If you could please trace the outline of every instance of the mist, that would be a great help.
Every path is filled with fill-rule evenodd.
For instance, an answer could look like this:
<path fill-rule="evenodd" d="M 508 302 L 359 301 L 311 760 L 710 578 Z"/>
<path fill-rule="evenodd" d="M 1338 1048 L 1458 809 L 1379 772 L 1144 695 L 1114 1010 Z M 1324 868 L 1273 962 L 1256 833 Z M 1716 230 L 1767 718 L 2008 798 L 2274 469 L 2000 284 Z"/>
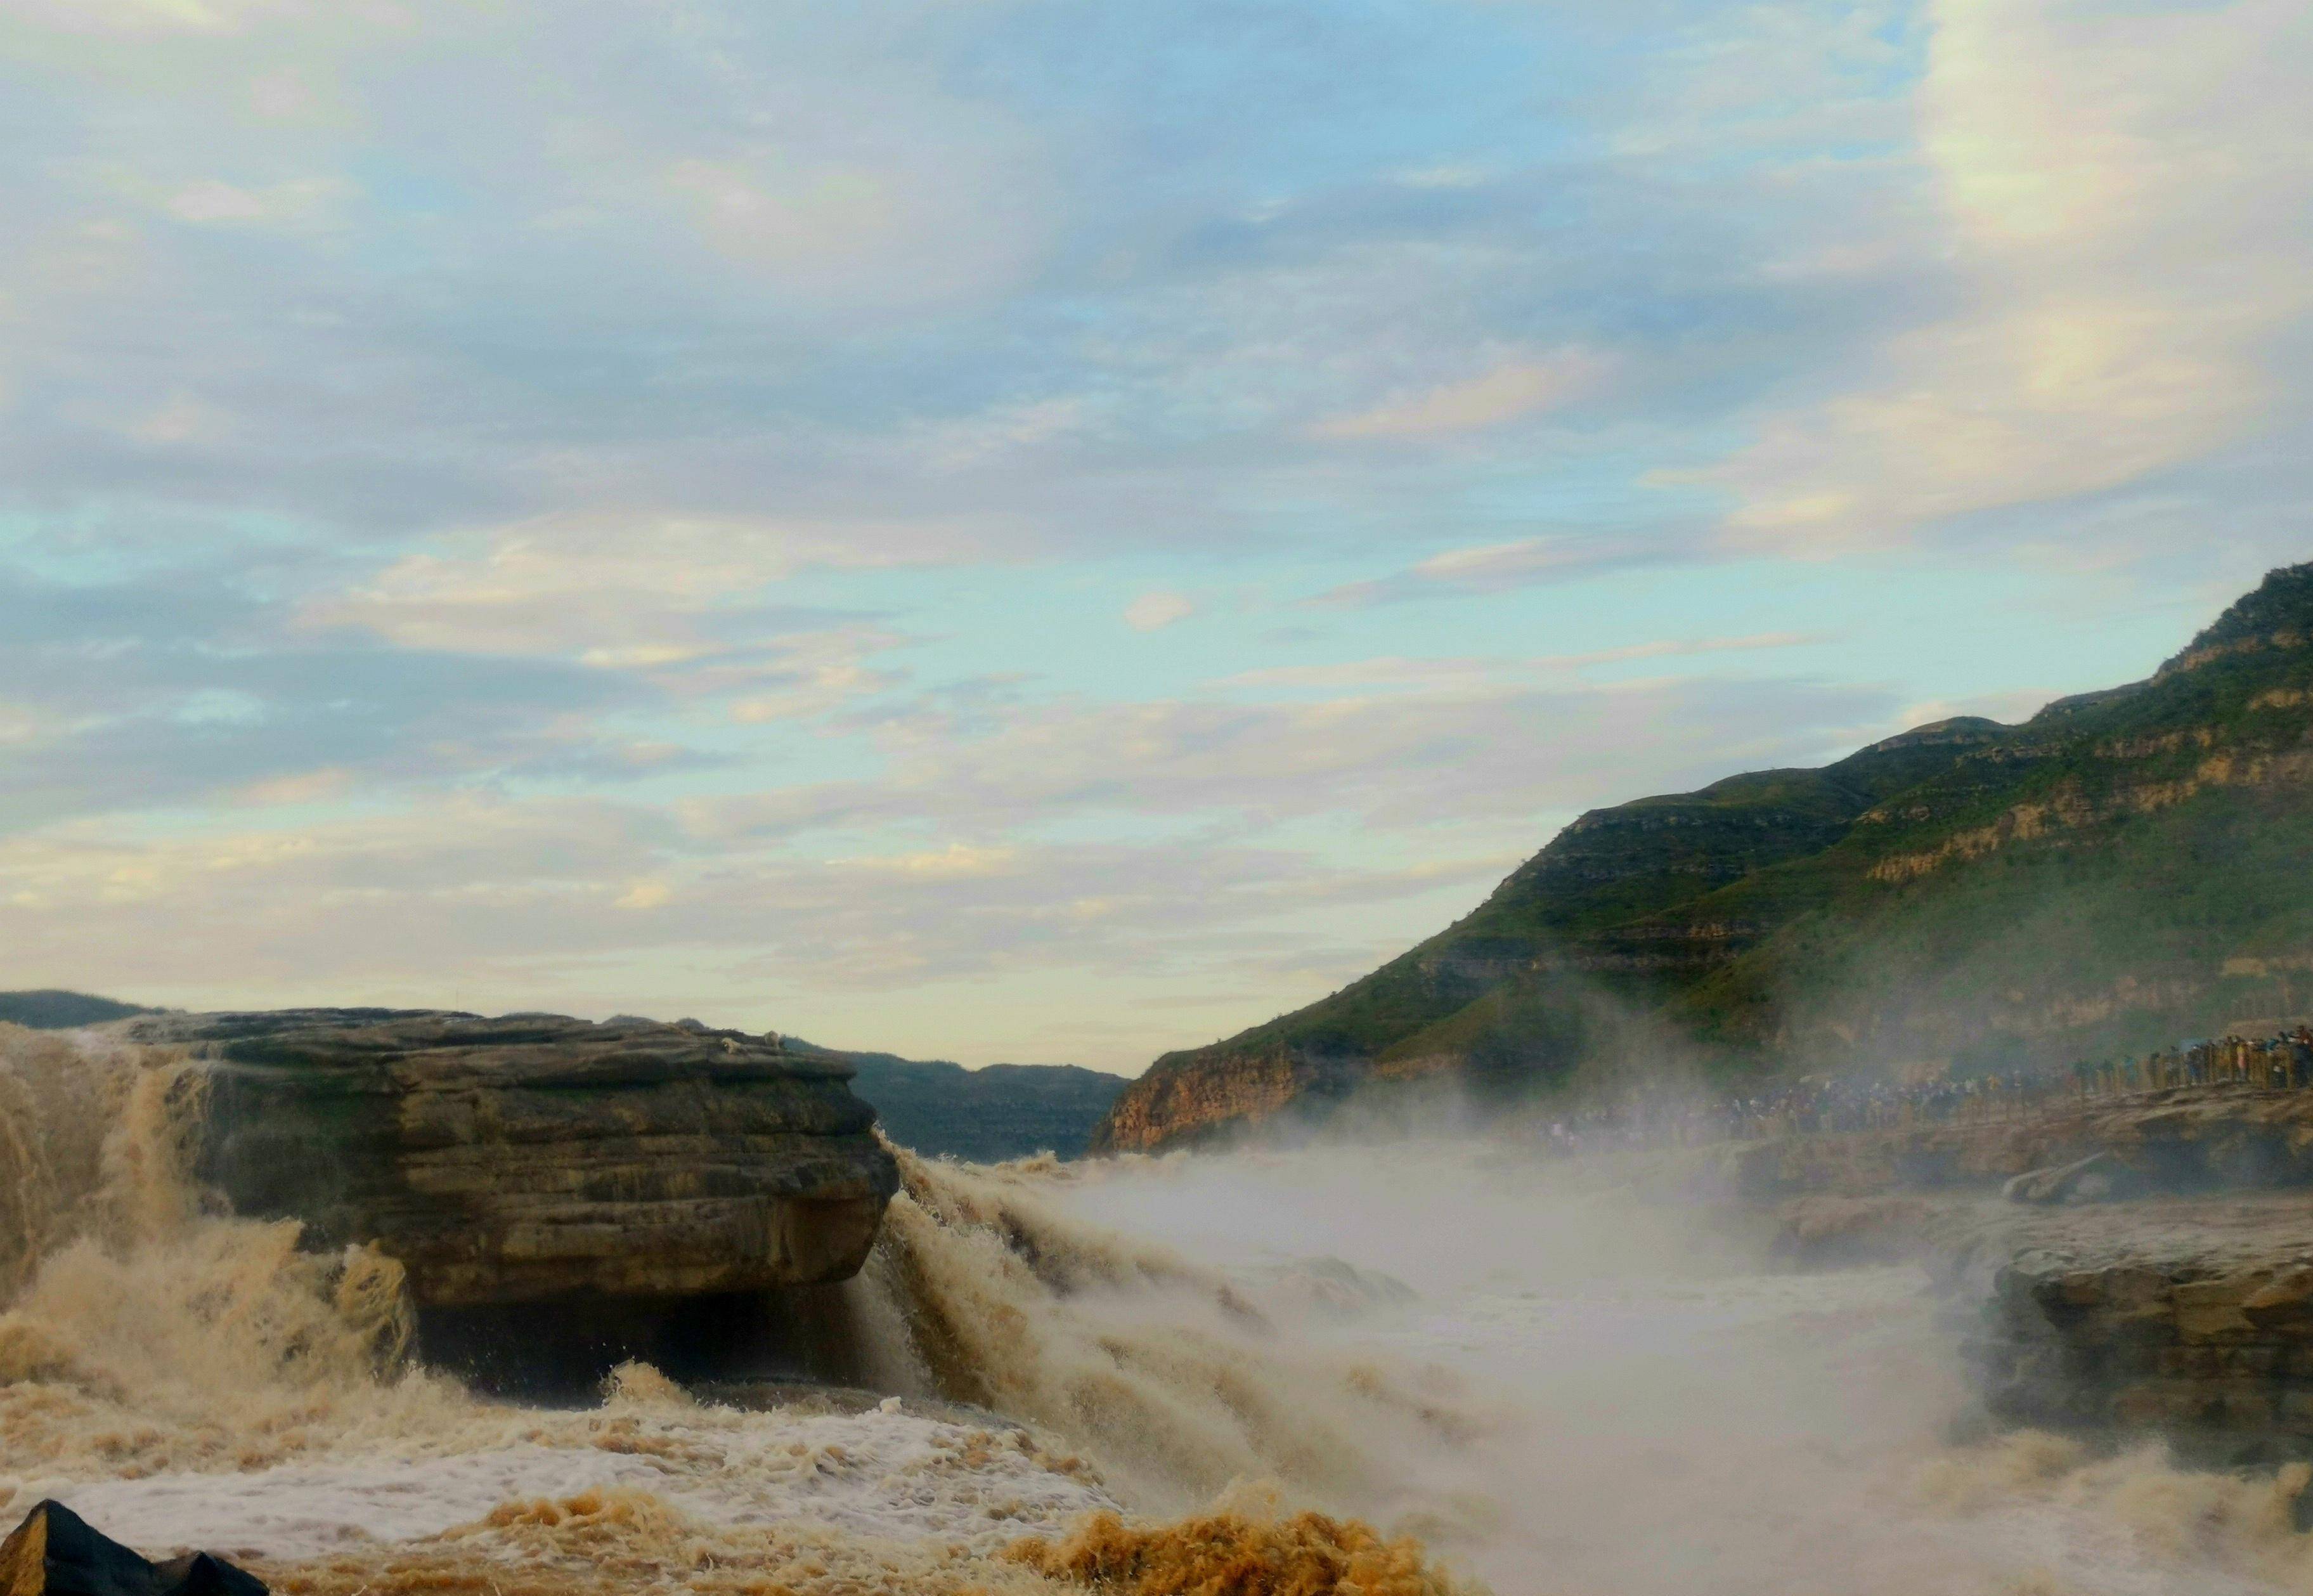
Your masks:
<path fill-rule="evenodd" d="M 1508 1596 L 1552 1592 L 2200 1592 L 2266 1590 L 2307 1568 L 2303 1541 L 2287 1520 L 2287 1485 L 2178 1472 L 2155 1451 L 2102 1457 L 2054 1436 L 1994 1437 L 1983 1427 L 1958 1365 L 1958 1339 L 1923 1271 L 1906 1265 L 1804 1273 L 1772 1266 L 1766 1235 L 1731 1211 L 1678 1189 L 1657 1157 L 1538 1158 L 1511 1142 L 1476 1136 L 1135 1159 L 1057 1177 L 1044 1196 L 1056 1212 L 1219 1267 L 1255 1301 L 1287 1305 L 1254 1347 L 1266 1357 L 1364 1359 L 1444 1389 L 1476 1421 L 1469 1433 L 1379 1447 L 1383 1485 L 1350 1506 L 1414 1532 Z M 1310 1283 L 1330 1279 L 1339 1290 L 1310 1307 Z M 1416 1298 L 1373 1288 L 1378 1280 L 1400 1281 Z"/>
<path fill-rule="evenodd" d="M 619 1366 L 597 1396 L 542 1406 L 482 1395 L 425 1360 L 396 1264 L 368 1248 L 309 1250 L 297 1225 L 220 1212 L 186 1177 L 183 1130 L 198 1080 L 171 1051 L 0 1029 L 0 1230 L 16 1248 L 0 1319 L 0 1504 L 51 1497 L 154 1543 L 209 1544 L 301 1592 L 750 1590 L 1021 1592 L 1078 1590 L 1102 1568 L 1139 1568 L 1133 1592 L 1191 1590 L 1215 1567 L 1262 1569 L 1265 1588 L 1435 1596 L 1584 1592 L 2185 1593 L 2301 1589 L 2313 1559 L 2292 1516 L 2309 1472 L 2221 1474 L 1983 1423 L 1963 1378 L 1947 1304 L 1910 1265 L 1809 1272 L 1783 1267 L 1762 1215 L 1720 1200 L 1708 1148 L 1547 1153 L 1506 1125 L 1089 1162 L 974 1166 L 897 1155 L 903 1181 L 866 1269 L 842 1288 L 849 1387 L 687 1388 L 646 1364 Z"/>

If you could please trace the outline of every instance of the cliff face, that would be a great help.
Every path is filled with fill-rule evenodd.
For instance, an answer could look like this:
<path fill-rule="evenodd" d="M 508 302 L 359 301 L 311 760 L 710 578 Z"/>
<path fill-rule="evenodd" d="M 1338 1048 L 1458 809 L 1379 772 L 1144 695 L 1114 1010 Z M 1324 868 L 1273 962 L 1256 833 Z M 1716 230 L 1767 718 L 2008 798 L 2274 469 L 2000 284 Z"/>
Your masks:
<path fill-rule="evenodd" d="M 2313 572 L 2311 564 L 2274 572 L 2144 682 L 2058 701 L 2018 727 L 1966 718 L 1919 727 L 1822 768 L 1738 775 L 1694 793 L 1644 798 L 1580 816 L 1459 922 L 1330 998 L 1221 1042 L 1163 1058 L 1121 1098 L 1094 1141 L 1098 1149 L 1152 1148 L 1319 1107 L 1376 1078 L 1438 1073 L 1496 1092 L 1544 1089 L 1572 1071 L 1675 1050 L 1720 1071 L 1869 1061 L 2001 1064 L 2134 1050 L 2216 1029 L 2231 1018 L 2313 1010 L 2313 913 L 2300 882 L 2313 837 Z"/>
<path fill-rule="evenodd" d="M 383 1010 L 298 1010 L 270 1013 L 150 1016 L 121 1022 L 119 1031 L 134 1041 L 183 1049 L 203 1063 L 195 1173 L 247 1217 L 300 1219 L 313 1245 L 372 1244 L 403 1265 L 418 1308 L 459 1308 L 572 1297 L 674 1299 L 814 1284 L 849 1278 L 863 1263 L 898 1180 L 895 1162 L 871 1133 L 872 1111 L 847 1089 L 848 1065 L 795 1054 L 766 1038 L 657 1022 Z"/>
<path fill-rule="evenodd" d="M 2185 1458 L 2226 1466 L 2313 1456 L 2313 1217 L 2300 1191 L 2284 1195 L 2209 1197 L 2159 1204 L 2098 1205 L 2019 1213 L 1983 1229 L 1939 1263 L 1944 1289 L 1954 1303 L 1974 1309 L 1966 1351 L 1990 1411 L 2000 1419 L 2048 1429 L 2156 1435 Z"/>

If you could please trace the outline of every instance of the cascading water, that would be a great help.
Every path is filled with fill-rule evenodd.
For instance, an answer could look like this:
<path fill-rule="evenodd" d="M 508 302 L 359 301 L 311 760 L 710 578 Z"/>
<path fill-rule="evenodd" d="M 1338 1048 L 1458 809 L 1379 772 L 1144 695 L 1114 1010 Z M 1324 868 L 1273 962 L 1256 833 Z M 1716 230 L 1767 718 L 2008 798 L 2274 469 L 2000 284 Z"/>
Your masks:
<path fill-rule="evenodd" d="M 288 1592 L 975 1592 L 1282 1590 L 1440 1596 L 1456 1566 L 1508 1596 L 1561 1592 L 2188 1592 L 2303 1589 L 2313 1558 L 2292 1518 L 2304 1471 L 2257 1477 L 2183 1472 L 2150 1455 L 2102 1458 L 2045 1436 L 1951 1445 L 1945 1426 L 1965 1399 L 1916 1278 L 1890 1268 L 1807 1275 L 1770 1272 L 1706 1212 L 1648 1198 L 1615 1167 L 1527 1160 L 1472 1142 L 982 1169 L 901 1158 L 905 1183 L 869 1267 L 840 1292 L 856 1375 L 876 1391 L 792 1391 L 770 1412 L 702 1398 L 645 1365 L 620 1369 L 598 1403 L 554 1408 L 488 1399 L 423 1364 L 396 1265 L 370 1251 L 304 1252 L 296 1226 L 211 1212 L 182 1172 L 199 1071 L 166 1053 L 0 1028 L 0 1497 L 19 1507 L 52 1495 L 148 1551 L 196 1544 L 243 1556 Z"/>

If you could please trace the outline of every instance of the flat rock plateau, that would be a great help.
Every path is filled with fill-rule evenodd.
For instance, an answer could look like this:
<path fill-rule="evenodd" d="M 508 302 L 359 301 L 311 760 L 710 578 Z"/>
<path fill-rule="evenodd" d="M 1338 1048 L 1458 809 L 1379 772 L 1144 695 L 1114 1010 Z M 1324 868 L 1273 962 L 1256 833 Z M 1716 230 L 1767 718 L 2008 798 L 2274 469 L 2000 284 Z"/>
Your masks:
<path fill-rule="evenodd" d="M 572 1317 L 597 1325 L 646 1323 L 658 1306 L 822 1286 L 854 1275 L 868 1253 L 898 1178 L 893 1156 L 873 1133 L 873 1110 L 850 1092 L 847 1063 L 790 1052 L 775 1038 L 648 1020 L 365 1010 L 310 1010 L 254 1013 L 142 1015 L 106 1027 L 121 1039 L 189 1056 L 194 1175 L 245 1217 L 299 1219 L 317 1249 L 365 1243 L 401 1264 L 413 1306 L 448 1326 L 461 1310 L 534 1307 L 534 1328 Z"/>

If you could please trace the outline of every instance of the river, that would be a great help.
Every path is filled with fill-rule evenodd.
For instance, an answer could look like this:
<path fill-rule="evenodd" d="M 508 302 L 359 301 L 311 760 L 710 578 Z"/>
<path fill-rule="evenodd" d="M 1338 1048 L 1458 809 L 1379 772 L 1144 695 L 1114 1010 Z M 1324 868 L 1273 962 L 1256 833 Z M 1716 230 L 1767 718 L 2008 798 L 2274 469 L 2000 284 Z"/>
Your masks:
<path fill-rule="evenodd" d="M 2291 1522 L 2304 1470 L 2238 1476 L 2177 1469 L 2150 1451 L 2103 1457 L 2051 1435 L 1986 1433 L 1973 1419 L 1954 1327 L 1913 1268 L 1778 1271 L 1744 1225 L 1615 1160 L 1539 1160 L 1477 1137 L 989 1169 L 902 1159 L 907 1187 L 848 1304 L 872 1390 L 787 1389 L 772 1403 L 682 1388 L 646 1365 L 620 1369 L 597 1402 L 547 1407 L 482 1398 L 413 1358 L 397 1268 L 374 1254 L 302 1252 L 295 1228 L 211 1213 L 175 1172 L 172 1067 L 92 1041 L 13 1036 L 0 1064 L 0 1252 L 12 1295 L 0 1320 L 0 1493 L 13 1512 L 51 1495 L 148 1553 L 198 1544 L 248 1561 L 281 1590 L 350 1596 L 358 1592 L 1052 1592 L 1129 1566 L 1106 1590 L 1169 1592 L 1234 1558 L 1245 1592 L 1323 1566 L 1368 1595 L 1625 1593 L 2261 1592 L 2313 1588 L 2313 1544 Z"/>

